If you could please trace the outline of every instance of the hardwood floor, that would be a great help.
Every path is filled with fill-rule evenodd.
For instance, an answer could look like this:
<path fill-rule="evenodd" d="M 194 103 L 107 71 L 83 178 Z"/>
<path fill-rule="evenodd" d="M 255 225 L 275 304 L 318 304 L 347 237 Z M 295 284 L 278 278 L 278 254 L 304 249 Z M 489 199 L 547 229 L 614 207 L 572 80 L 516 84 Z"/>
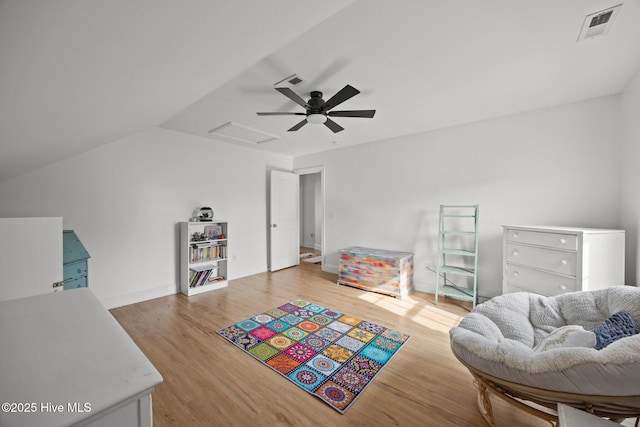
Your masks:
<path fill-rule="evenodd" d="M 300 247 L 300 251 L 299 249 L 300 254 L 312 254 L 313 256 L 317 256 L 321 255 L 321 251 L 318 250 L 313 248 L 307 247 Z"/>
<path fill-rule="evenodd" d="M 359 426 L 487 426 L 476 406 L 476 395 L 471 376 L 450 351 L 448 332 L 470 309 L 452 299 L 435 306 L 432 295 L 417 292 L 402 300 L 337 285 L 335 275 L 321 271 L 318 265 L 302 263 L 298 266 L 273 273 L 263 273 L 231 281 L 227 288 L 189 297 L 178 294 L 114 309 L 110 311 L 165 378 L 152 394 L 154 426 L 313 426 L 324 425 Z M 242 352 L 218 335 L 215 331 L 295 298 L 301 298 L 402 331 L 413 336 L 344 415 Z M 496 420 L 503 426 L 539 426 L 548 425 L 534 417 L 499 401 L 494 401 Z"/>

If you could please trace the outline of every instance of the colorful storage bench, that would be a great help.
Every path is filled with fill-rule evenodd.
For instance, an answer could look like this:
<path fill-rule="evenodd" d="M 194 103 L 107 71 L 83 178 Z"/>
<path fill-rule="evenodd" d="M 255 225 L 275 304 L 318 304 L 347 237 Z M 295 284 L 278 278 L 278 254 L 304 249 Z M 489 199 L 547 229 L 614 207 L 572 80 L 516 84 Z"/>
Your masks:
<path fill-rule="evenodd" d="M 413 277 L 413 253 L 358 247 L 350 247 L 339 251 L 338 279 L 336 283 L 401 298 L 406 296 L 414 290 Z"/>

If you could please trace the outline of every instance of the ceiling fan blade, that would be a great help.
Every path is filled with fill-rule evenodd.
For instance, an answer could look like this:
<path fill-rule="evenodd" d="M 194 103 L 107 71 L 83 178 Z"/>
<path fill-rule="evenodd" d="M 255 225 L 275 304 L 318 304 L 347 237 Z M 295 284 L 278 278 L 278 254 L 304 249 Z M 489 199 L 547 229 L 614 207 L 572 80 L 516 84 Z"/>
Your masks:
<path fill-rule="evenodd" d="M 307 108 L 308 107 L 306 101 L 289 88 L 285 87 L 280 87 L 275 89 L 295 102 L 299 105 L 305 108 Z"/>
<path fill-rule="evenodd" d="M 323 111 L 327 111 L 333 108 L 343 102 L 360 93 L 361 92 L 349 85 L 347 85 L 338 92 L 321 106 Z"/>
<path fill-rule="evenodd" d="M 301 115 L 306 116 L 306 114 L 305 113 L 287 112 L 257 112 L 256 114 L 260 116 L 267 116 L 286 115 Z"/>
<path fill-rule="evenodd" d="M 373 118 L 375 114 L 376 110 L 347 110 L 343 111 L 332 111 L 327 113 L 328 116 L 339 117 L 354 117 L 369 118 Z"/>
<path fill-rule="evenodd" d="M 289 131 L 296 131 L 300 129 L 302 127 L 307 124 L 307 120 L 305 119 L 303 120 L 291 128 L 287 130 Z"/>
<path fill-rule="evenodd" d="M 343 69 L 347 66 L 349 62 L 346 57 L 342 57 L 335 60 L 318 72 L 317 76 L 310 81 L 307 81 L 307 87 L 313 87 L 318 88 L 324 86 L 324 83 Z"/>
<path fill-rule="evenodd" d="M 332 120 L 328 118 L 327 119 L 324 124 L 335 133 L 337 133 L 345 129 Z"/>

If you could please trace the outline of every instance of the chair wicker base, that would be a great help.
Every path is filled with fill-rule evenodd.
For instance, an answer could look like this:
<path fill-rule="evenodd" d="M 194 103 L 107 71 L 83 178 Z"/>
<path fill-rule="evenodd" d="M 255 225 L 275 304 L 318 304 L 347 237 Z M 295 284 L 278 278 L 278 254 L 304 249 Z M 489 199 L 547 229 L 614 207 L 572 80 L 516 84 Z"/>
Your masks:
<path fill-rule="evenodd" d="M 490 395 L 493 395 L 519 408 L 548 422 L 551 426 L 558 427 L 557 404 L 562 403 L 598 416 L 610 419 L 618 423 L 627 418 L 635 418 L 640 417 L 640 396 L 602 396 L 577 394 L 553 391 L 522 385 L 488 375 L 470 366 L 458 357 L 459 361 L 470 371 L 474 378 L 474 384 L 478 391 L 477 401 L 478 407 L 485 421 L 492 427 L 498 427 L 495 421 Z"/>

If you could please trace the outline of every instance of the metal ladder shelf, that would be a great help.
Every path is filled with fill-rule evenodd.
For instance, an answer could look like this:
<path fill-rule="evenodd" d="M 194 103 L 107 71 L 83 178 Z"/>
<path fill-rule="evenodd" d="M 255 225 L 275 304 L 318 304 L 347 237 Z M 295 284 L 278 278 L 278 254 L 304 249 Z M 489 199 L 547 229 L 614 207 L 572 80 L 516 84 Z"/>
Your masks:
<path fill-rule="evenodd" d="M 475 307 L 477 300 L 478 226 L 479 205 L 440 205 L 438 244 L 436 276 L 436 288 L 435 299 L 436 305 L 440 295 L 466 301 L 471 301 Z M 448 279 L 448 275 L 464 276 L 464 284 L 455 284 L 454 281 Z"/>

